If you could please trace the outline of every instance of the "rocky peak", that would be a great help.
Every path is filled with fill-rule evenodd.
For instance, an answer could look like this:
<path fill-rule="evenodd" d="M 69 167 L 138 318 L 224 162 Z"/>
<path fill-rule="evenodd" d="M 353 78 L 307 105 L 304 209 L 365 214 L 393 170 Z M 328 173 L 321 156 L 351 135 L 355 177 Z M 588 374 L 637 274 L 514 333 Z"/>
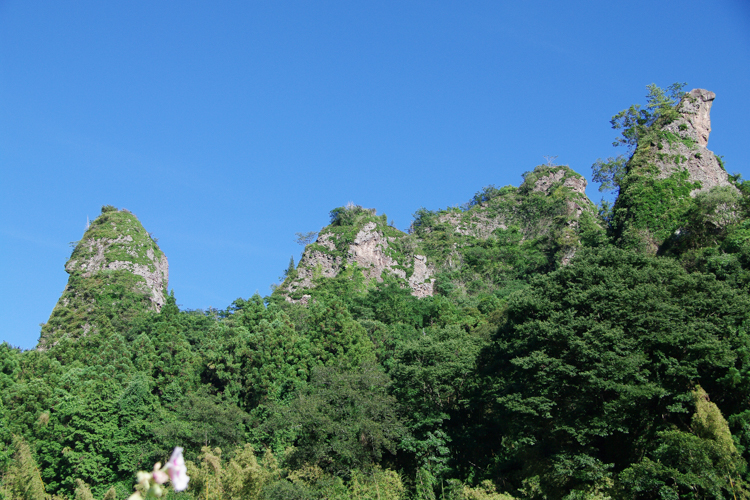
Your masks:
<path fill-rule="evenodd" d="M 425 257 L 405 248 L 404 241 L 413 237 L 387 225 L 385 216 L 376 216 L 374 210 L 352 205 L 331 211 L 333 224 L 321 230 L 315 243 L 308 245 L 293 276 L 288 277 L 280 288 L 288 301 L 308 302 L 309 295 L 302 292 L 316 287 L 316 280 L 323 278 L 334 278 L 342 274 L 360 272 L 367 282 L 382 282 L 384 276 L 391 275 L 403 281 L 403 286 L 411 288 L 413 296 L 422 297 L 433 295 L 434 280 L 431 276 L 433 270 Z"/>
<path fill-rule="evenodd" d="M 585 191 L 587 184 L 586 179 L 572 171 L 571 169 L 565 166 L 557 167 L 542 167 L 543 171 L 537 176 L 532 188 L 532 192 L 542 192 L 547 195 L 551 188 L 560 182 L 562 186 L 569 188 L 572 192 L 585 196 Z"/>
<path fill-rule="evenodd" d="M 715 97 L 715 93 L 702 89 L 694 89 L 685 95 L 677 107 L 680 116 L 662 129 L 662 136 L 658 146 L 656 165 L 660 171 L 658 178 L 667 178 L 677 171 L 687 170 L 690 182 L 700 182 L 700 188 L 692 190 L 691 197 L 717 186 L 731 186 L 728 175 L 713 152 L 706 148 L 711 129 L 710 111 Z"/>
<path fill-rule="evenodd" d="M 168 284 L 168 261 L 156 242 L 132 213 L 123 209 L 114 213 L 106 212 L 92 223 L 76 247 L 64 268 L 70 274 L 79 274 L 85 279 L 105 271 L 127 271 L 144 279 L 153 309 L 158 312 L 165 303 L 165 294 Z"/>
<path fill-rule="evenodd" d="M 159 311 L 165 303 L 168 283 L 168 261 L 155 240 L 143 227 L 135 216 L 125 209 L 119 210 L 110 206 L 104 206 L 100 216 L 92 222 L 76 246 L 65 268 L 70 276 L 68 283 L 52 313 L 48 322 L 43 327 L 39 347 L 45 348 L 55 344 L 62 337 L 76 338 L 100 328 L 101 318 L 106 317 L 108 322 L 128 319 L 119 316 L 119 311 L 125 310 L 130 316 L 146 310 Z"/>
<path fill-rule="evenodd" d="M 555 166 L 543 165 L 537 167 L 531 172 L 526 174 L 524 185 L 525 189 L 534 193 L 538 193 L 549 196 L 557 189 L 561 188 L 567 191 L 564 195 L 568 215 L 580 216 L 584 210 L 593 210 L 593 205 L 585 194 L 587 183 L 585 178 L 567 166 L 563 165 Z"/>
<path fill-rule="evenodd" d="M 687 134 L 696 140 L 700 146 L 707 147 L 708 140 L 711 130 L 710 111 L 714 100 L 716 96 L 715 93 L 704 89 L 694 89 L 681 100 L 678 110 L 682 116 L 682 122 L 689 125 Z"/>
<path fill-rule="evenodd" d="M 625 247 L 639 249 L 647 253 L 655 253 L 666 248 L 661 245 L 668 241 L 673 245 L 676 237 L 681 234 L 684 215 L 693 205 L 693 198 L 717 187 L 736 194 L 737 189 L 730 180 L 719 158 L 707 148 L 711 128 L 710 111 L 716 96 L 713 92 L 703 89 L 694 89 L 684 95 L 675 107 L 657 117 L 653 126 L 642 131 L 635 151 L 628 161 L 614 210 L 613 224 L 619 244 Z M 721 217 L 731 217 L 732 208 L 727 205 L 716 209 L 725 214 Z"/>

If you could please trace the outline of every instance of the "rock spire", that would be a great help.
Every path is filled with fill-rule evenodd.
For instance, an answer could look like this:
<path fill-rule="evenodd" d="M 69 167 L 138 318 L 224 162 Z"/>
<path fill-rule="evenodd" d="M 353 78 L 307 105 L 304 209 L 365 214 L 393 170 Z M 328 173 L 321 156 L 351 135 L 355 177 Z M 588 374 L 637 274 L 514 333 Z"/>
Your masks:
<path fill-rule="evenodd" d="M 43 326 L 38 348 L 42 349 L 49 348 L 65 338 L 73 339 L 107 329 L 108 325 L 125 321 L 131 317 L 148 310 L 159 312 L 165 303 L 168 283 L 168 261 L 154 239 L 143 227 L 135 215 L 124 209 L 119 210 L 110 206 L 104 206 L 100 216 L 92 221 L 64 267 L 70 276 L 67 284 L 47 323 Z"/>
<path fill-rule="evenodd" d="M 689 173 L 689 182 L 700 182 L 701 187 L 691 191 L 691 197 L 717 186 L 731 186 L 727 173 L 714 153 L 707 148 L 711 127 L 710 112 L 716 93 L 703 89 L 694 89 L 685 95 L 677 107 L 680 117 L 663 127 L 664 137 L 660 144 L 662 148 L 658 151 L 656 165 L 660 169 L 659 178 L 667 178 L 676 171 L 684 169 Z"/>

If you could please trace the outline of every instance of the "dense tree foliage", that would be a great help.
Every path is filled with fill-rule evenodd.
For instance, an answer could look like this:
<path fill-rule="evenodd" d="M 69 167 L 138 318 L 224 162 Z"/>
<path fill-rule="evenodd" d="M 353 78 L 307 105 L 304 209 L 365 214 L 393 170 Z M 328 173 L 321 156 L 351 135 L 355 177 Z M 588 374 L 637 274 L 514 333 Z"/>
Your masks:
<path fill-rule="evenodd" d="M 330 232 L 349 242 L 366 223 L 393 239 L 392 257 L 397 260 L 417 250 L 439 263 L 434 296 L 417 299 L 397 276 L 369 279 L 353 265 L 331 278 L 317 276 L 305 302 L 297 295 L 239 298 L 224 310 L 180 311 L 173 293 L 158 314 L 122 293 L 113 274 L 106 292 L 68 289 L 70 296 L 107 302 L 96 318 L 70 317 L 58 309 L 47 329 L 67 330 L 89 320 L 97 325 L 84 336 L 61 336 L 45 350 L 24 351 L 0 344 L 0 499 L 124 499 L 132 493 L 136 472 L 165 461 L 175 446 L 183 447 L 191 482 L 186 493 L 167 492 L 168 498 L 223 499 L 433 499 L 437 500 L 750 498 L 750 411 L 750 186 L 735 178 L 736 188 L 717 188 L 690 198 L 681 179 L 663 179 L 626 192 L 642 211 L 628 219 L 603 218 L 564 184 L 581 182 L 567 167 L 547 165 L 526 173 L 522 187 L 484 188 L 462 208 L 417 212 L 410 236 L 387 226 L 387 218 L 354 204 L 332 210 Z M 632 161 L 657 124 L 671 117 L 679 87 L 665 92 L 651 87 L 646 108 L 633 107 L 613 118 Z M 652 209 L 665 236 L 655 251 L 647 251 L 623 237 Z M 629 184 L 624 163 L 601 163 L 597 174 L 614 188 Z M 653 194 L 661 191 L 682 200 L 664 212 Z M 311 242 L 314 232 L 298 236 L 322 252 L 347 251 Z M 540 190 L 538 181 L 546 175 L 558 180 Z M 297 277 L 292 260 L 284 275 Z M 502 215 L 502 225 L 486 222 Z"/>

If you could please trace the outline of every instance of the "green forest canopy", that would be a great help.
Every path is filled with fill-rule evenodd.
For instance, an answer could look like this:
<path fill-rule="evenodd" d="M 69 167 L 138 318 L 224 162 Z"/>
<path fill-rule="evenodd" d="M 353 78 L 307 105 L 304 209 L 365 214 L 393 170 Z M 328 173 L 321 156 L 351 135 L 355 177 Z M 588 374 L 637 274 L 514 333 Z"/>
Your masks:
<path fill-rule="evenodd" d="M 418 299 L 392 280 L 363 287 L 350 274 L 320 280 L 310 305 L 289 302 L 279 295 L 239 299 L 224 310 L 180 311 L 172 294 L 159 312 L 142 308 L 81 339 L 64 338 L 45 351 L 24 351 L 0 344 L 0 498 L 127 498 L 132 492 L 136 472 L 165 461 L 175 446 L 184 447 L 192 483 L 181 498 L 240 498 L 597 499 L 748 498 L 750 490 L 747 462 L 750 457 L 750 297 L 750 227 L 748 187 L 736 178 L 737 193 L 689 197 L 676 235 L 653 254 L 623 243 L 606 217 L 581 230 L 574 257 L 565 267 L 559 262 L 561 232 L 532 239 L 521 227 L 496 230 L 488 240 L 454 242 L 441 228 L 438 213 L 418 212 L 415 234 L 423 233 L 424 252 L 453 248 L 460 266 L 441 272 L 435 296 Z M 549 213 L 567 223 L 557 203 L 519 201 L 519 188 L 491 188 L 479 192 L 463 211 L 498 198 L 532 217 Z M 619 114 L 624 140 L 635 150 L 654 122 L 633 111 Z M 344 208 L 331 211 L 331 223 L 344 228 L 375 213 L 350 213 Z M 676 103 L 662 95 L 651 112 L 667 117 Z M 717 223 L 723 209 L 733 213 Z"/>

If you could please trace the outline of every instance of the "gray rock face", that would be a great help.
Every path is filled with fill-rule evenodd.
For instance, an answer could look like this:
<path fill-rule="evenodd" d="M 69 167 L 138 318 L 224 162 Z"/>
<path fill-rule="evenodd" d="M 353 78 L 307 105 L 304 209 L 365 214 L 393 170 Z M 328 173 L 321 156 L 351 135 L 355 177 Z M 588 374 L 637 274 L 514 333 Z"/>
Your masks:
<path fill-rule="evenodd" d="M 382 273 L 394 275 L 408 282 L 414 296 L 421 297 L 432 296 L 435 279 L 430 277 L 434 271 L 427 263 L 426 256 L 414 255 L 412 264 L 415 269 L 407 281 L 407 274 L 402 265 L 387 252 L 389 244 L 395 237 L 387 238 L 377 229 L 377 223 L 367 222 L 359 231 L 350 245 L 345 259 L 319 250 L 306 249 L 297 269 L 297 277 L 286 286 L 290 294 L 315 287 L 314 279 L 318 277 L 332 278 L 337 276 L 345 266 L 356 265 L 362 272 L 365 278 L 383 282 Z M 317 237 L 316 244 L 323 246 L 332 252 L 337 249 L 332 239 L 334 234 L 324 232 Z M 306 304 L 310 297 L 306 295 L 298 301 Z M 288 296 L 286 300 L 296 302 Z"/>
<path fill-rule="evenodd" d="M 309 289 L 314 287 L 313 280 L 317 277 L 321 277 L 332 278 L 337 276 L 341 268 L 342 261 L 340 257 L 336 257 L 319 251 L 309 251 L 305 250 L 297 269 L 297 278 L 290 283 L 288 287 L 289 292 L 293 293 L 299 290 Z M 292 300 L 287 297 L 287 300 Z"/>
<path fill-rule="evenodd" d="M 455 227 L 455 233 L 467 236 L 473 236 L 479 239 L 487 239 L 492 233 L 497 228 L 507 229 L 503 219 L 497 217 L 493 217 L 481 212 L 472 214 L 468 221 L 460 214 L 446 214 L 439 217 L 439 222 L 447 222 Z"/>
<path fill-rule="evenodd" d="M 707 145 L 711 129 L 710 111 L 714 100 L 716 96 L 713 92 L 703 89 L 694 89 L 682 100 L 678 108 L 684 119 L 690 126 L 689 132 L 692 138 L 696 140 L 700 146 L 707 147 Z"/>
<path fill-rule="evenodd" d="M 584 195 L 587 184 L 586 178 L 580 177 L 570 176 L 565 179 L 566 171 L 561 169 L 555 172 L 551 172 L 550 174 L 537 179 L 532 190 L 534 192 L 547 192 L 555 183 L 559 182 L 564 178 L 563 186 L 570 188 L 573 192 Z"/>
<path fill-rule="evenodd" d="M 390 241 L 382 236 L 373 221 L 364 225 L 349 248 L 348 262 L 357 264 L 367 278 L 382 282 L 382 276 L 384 272 L 392 274 L 402 279 L 407 279 L 407 272 L 396 267 L 400 263 L 385 252 Z M 433 271 L 427 264 L 426 256 L 414 255 L 412 264 L 414 268 L 412 275 L 408 280 L 409 285 L 412 290 L 412 295 L 419 297 L 431 296 L 433 292 L 433 286 L 435 279 L 430 278 Z"/>
<path fill-rule="evenodd" d="M 706 191 L 716 186 L 731 186 L 727 173 L 721 166 L 713 152 L 707 149 L 707 145 L 711 129 L 710 111 L 715 97 L 715 93 L 702 89 L 694 89 L 683 98 L 677 108 L 681 117 L 664 127 L 664 131 L 676 136 L 679 140 L 668 140 L 662 142 L 662 149 L 658 151 L 656 164 L 660 172 L 657 178 L 667 178 L 675 172 L 684 169 L 688 170 L 690 182 L 699 181 L 702 188 L 691 191 L 691 196 L 695 196 L 700 192 Z"/>
<path fill-rule="evenodd" d="M 133 243 L 133 238 L 129 235 L 112 239 L 86 240 L 81 243 L 90 256 L 83 260 L 69 260 L 65 267 L 67 272 L 72 273 L 76 271 L 82 271 L 83 278 L 88 278 L 101 271 L 112 270 L 110 271 L 125 270 L 144 278 L 149 289 L 154 308 L 158 313 L 166 302 L 164 292 L 167 288 L 169 276 L 168 263 L 166 256 L 162 253 L 157 259 L 152 248 L 146 249 L 146 255 L 150 263 L 142 264 L 130 261 L 118 260 L 107 262 L 106 254 L 111 247 Z M 135 258 L 137 254 L 133 251 L 127 252 Z"/>
<path fill-rule="evenodd" d="M 306 249 L 301 259 L 297 269 L 297 278 L 288 285 L 289 292 L 293 293 L 301 289 L 309 289 L 314 287 L 313 280 L 317 277 L 321 277 L 332 278 L 337 276 L 342 266 L 342 258 L 316 250 L 309 251 Z M 319 235 L 315 243 L 322 246 L 331 252 L 336 250 L 335 244 L 331 239 L 334 235 L 330 233 L 324 233 Z M 301 302 L 306 304 L 309 298 L 306 294 Z M 293 302 L 289 297 L 286 297 L 288 301 Z"/>
<path fill-rule="evenodd" d="M 409 279 L 409 284 L 412 290 L 412 295 L 420 298 L 434 295 L 434 284 L 436 280 L 430 277 L 433 271 L 431 267 L 428 266 L 426 257 L 421 255 L 414 255 L 414 271 L 412 275 Z"/>
<path fill-rule="evenodd" d="M 405 280 L 406 274 L 403 270 L 392 268 L 399 263 L 384 252 L 388 246 L 388 242 L 376 229 L 376 225 L 373 221 L 364 225 L 357 235 L 353 243 L 349 247 L 349 252 L 348 261 L 351 263 L 356 263 L 363 272 L 366 278 L 370 279 L 375 278 L 378 282 L 382 281 L 381 275 L 383 271 L 388 271 Z"/>

